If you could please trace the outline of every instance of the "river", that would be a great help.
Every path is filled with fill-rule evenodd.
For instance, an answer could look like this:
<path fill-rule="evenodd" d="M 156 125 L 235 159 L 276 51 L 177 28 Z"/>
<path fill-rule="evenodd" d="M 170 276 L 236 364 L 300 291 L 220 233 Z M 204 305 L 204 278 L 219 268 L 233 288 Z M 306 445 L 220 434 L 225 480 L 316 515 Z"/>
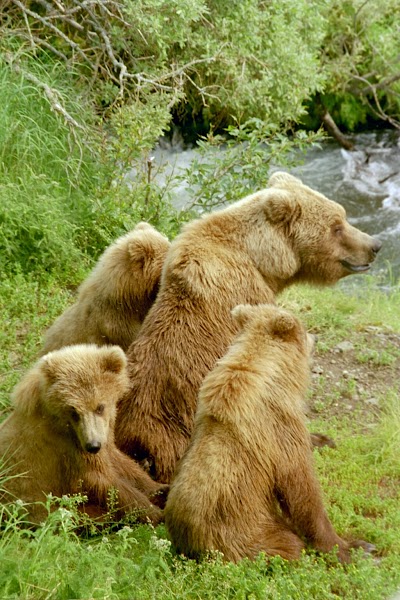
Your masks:
<path fill-rule="evenodd" d="M 372 273 L 377 274 L 385 285 L 398 283 L 400 279 L 400 137 L 398 132 L 388 131 L 362 133 L 355 137 L 355 150 L 350 152 L 342 149 L 334 141 L 324 141 L 319 148 L 313 148 L 307 152 L 303 164 L 291 170 L 291 173 L 301 178 L 303 182 L 343 205 L 347 212 L 349 222 L 360 229 L 376 237 L 383 242 L 383 246 L 374 265 Z M 167 178 L 172 171 L 176 173 L 188 167 L 196 154 L 196 149 L 183 150 L 177 145 L 168 147 L 164 144 L 154 151 L 156 164 L 163 165 L 162 178 Z M 188 198 L 184 182 L 174 189 L 174 202 L 177 207 L 183 207 Z M 356 276 L 351 279 L 360 280 L 361 276 Z"/>

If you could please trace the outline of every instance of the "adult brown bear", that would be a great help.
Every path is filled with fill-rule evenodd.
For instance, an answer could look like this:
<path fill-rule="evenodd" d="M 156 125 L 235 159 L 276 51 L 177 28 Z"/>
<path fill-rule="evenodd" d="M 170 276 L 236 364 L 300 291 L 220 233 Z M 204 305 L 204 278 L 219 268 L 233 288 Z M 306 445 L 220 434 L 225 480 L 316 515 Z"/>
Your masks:
<path fill-rule="evenodd" d="M 167 256 L 156 301 L 144 322 L 138 337 L 128 350 L 128 366 L 130 377 L 130 390 L 120 401 L 116 429 L 116 440 L 121 449 L 140 460 L 146 459 L 151 466 L 153 476 L 158 480 L 168 482 L 190 439 L 199 388 L 205 376 L 227 349 L 238 329 L 229 312 L 237 305 L 274 302 L 276 295 L 286 287 L 300 281 L 320 285 L 331 285 L 347 275 L 368 270 L 381 246 L 380 242 L 347 223 L 343 207 L 304 185 L 297 179 L 285 173 L 275 173 L 270 179 L 268 188 L 251 195 L 224 209 L 207 215 L 187 225 L 172 244 Z"/>

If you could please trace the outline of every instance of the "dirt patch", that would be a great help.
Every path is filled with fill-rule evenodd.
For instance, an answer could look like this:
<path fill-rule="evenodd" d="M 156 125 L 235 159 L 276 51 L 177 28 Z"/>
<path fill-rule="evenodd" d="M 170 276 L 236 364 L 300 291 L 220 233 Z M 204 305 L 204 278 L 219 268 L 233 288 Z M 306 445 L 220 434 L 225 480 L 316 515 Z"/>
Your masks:
<path fill-rule="evenodd" d="M 391 389 L 398 389 L 400 385 L 400 334 L 395 333 L 378 327 L 366 327 L 363 331 L 354 332 L 351 339 L 344 340 L 329 350 L 319 351 L 317 342 L 312 369 L 311 395 L 309 401 L 309 415 L 310 419 L 316 416 L 339 416 L 345 413 L 361 412 L 367 422 L 376 419 L 379 413 L 384 395 Z"/>

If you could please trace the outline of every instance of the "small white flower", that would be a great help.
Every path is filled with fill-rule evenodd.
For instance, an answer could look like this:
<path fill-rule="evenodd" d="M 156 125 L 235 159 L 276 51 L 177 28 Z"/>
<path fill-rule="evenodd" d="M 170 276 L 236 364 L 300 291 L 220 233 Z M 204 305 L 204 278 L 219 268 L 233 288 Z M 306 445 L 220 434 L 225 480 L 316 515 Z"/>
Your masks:
<path fill-rule="evenodd" d="M 60 515 L 62 519 L 70 519 L 72 516 L 72 512 L 69 510 L 64 508 L 60 508 L 59 511 Z"/>
<path fill-rule="evenodd" d="M 153 537 L 150 540 L 150 547 L 163 553 L 170 551 L 171 543 L 169 540 L 163 538 L 159 538 L 155 536 L 151 536 Z"/>

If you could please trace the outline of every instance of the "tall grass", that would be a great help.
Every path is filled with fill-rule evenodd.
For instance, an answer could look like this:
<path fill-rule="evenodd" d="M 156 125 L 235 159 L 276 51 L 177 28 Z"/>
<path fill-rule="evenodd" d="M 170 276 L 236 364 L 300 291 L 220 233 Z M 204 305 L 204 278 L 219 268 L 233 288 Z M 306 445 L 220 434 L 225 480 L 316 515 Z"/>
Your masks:
<path fill-rule="evenodd" d="M 115 149 L 111 149 L 110 134 L 96 118 L 94 108 L 88 104 L 73 74 L 50 62 L 26 61 L 25 68 L 38 80 L 55 90 L 58 100 L 80 127 L 70 125 L 47 99 L 42 89 L 4 63 L 0 59 L 0 271 L 11 273 L 57 274 L 58 279 L 70 283 L 77 283 L 85 269 L 111 241 L 134 226 L 137 221 L 146 218 L 169 233 L 176 225 L 166 202 L 155 209 L 149 203 L 157 191 L 156 186 L 149 186 L 144 174 L 145 182 L 131 191 L 119 175 Z M 132 144 L 140 148 L 141 140 L 132 140 Z"/>
<path fill-rule="evenodd" d="M 88 218 L 90 211 L 90 198 L 96 182 L 96 172 L 95 157 L 91 154 L 85 141 L 84 130 L 72 130 L 52 109 L 42 90 L 4 64 L 0 64 L 0 267 L 2 271 L 18 268 L 24 272 L 44 270 L 72 274 L 78 264 L 84 262 L 83 252 L 78 243 L 80 229 Z M 64 72 L 51 65 L 46 66 L 36 63 L 32 68 L 37 78 L 60 91 L 60 99 L 77 119 L 85 122 L 87 115 L 81 103 L 68 101 L 68 96 L 73 97 L 70 81 Z"/>

